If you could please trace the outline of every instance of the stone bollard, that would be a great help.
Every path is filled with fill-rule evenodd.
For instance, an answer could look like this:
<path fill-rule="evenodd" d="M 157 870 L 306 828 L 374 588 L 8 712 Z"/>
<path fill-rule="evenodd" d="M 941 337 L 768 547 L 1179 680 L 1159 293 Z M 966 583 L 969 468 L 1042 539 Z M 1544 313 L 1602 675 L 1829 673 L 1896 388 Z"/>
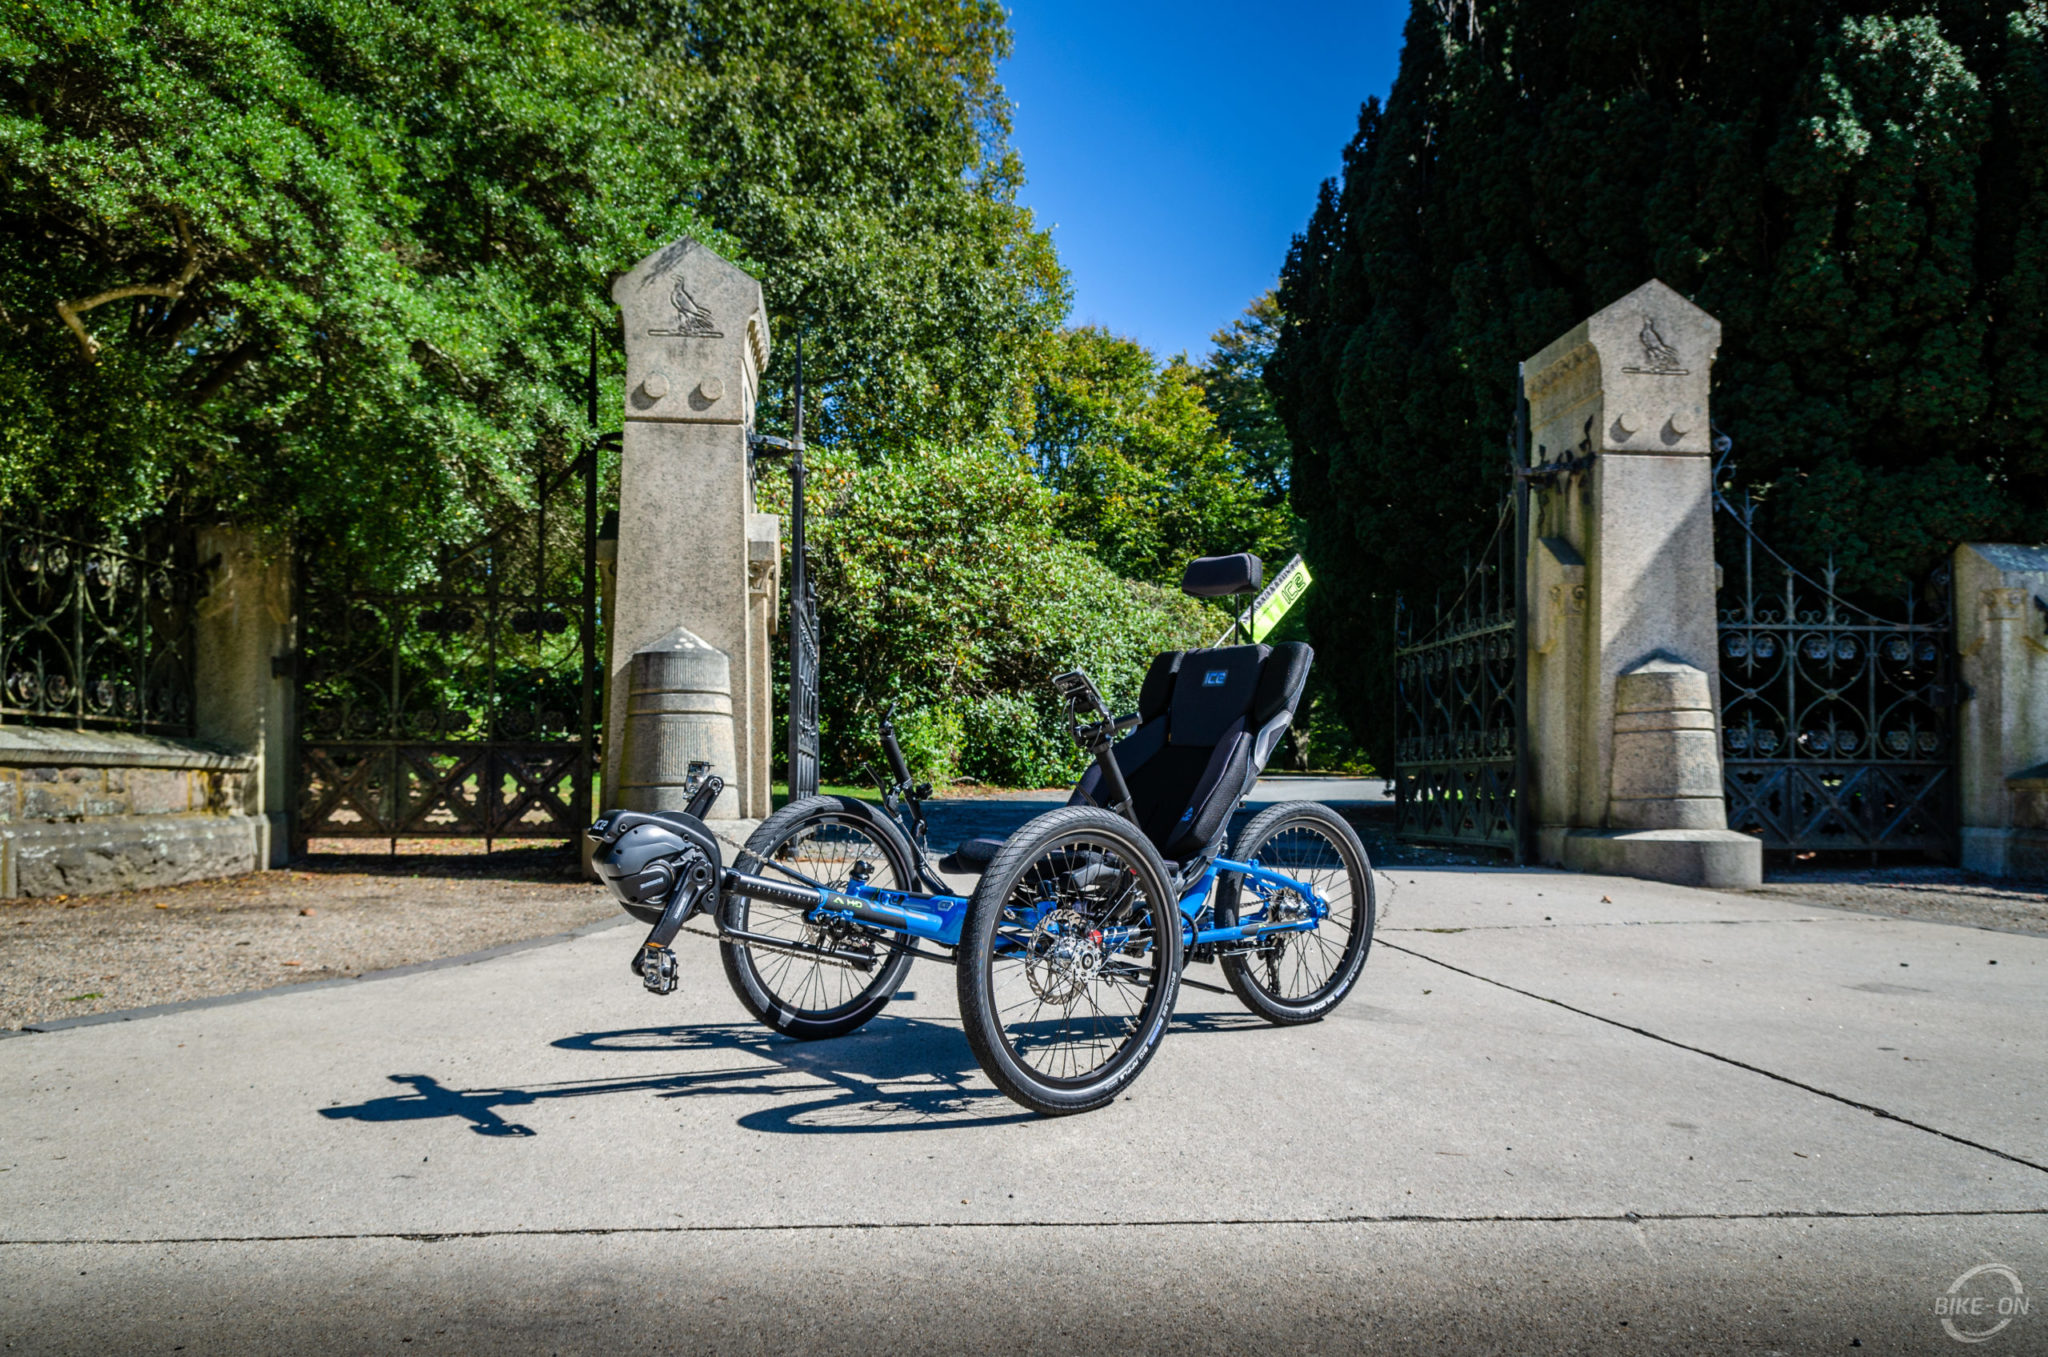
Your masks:
<path fill-rule="evenodd" d="M 1658 657 L 1619 675 L 1616 686 L 1612 780 L 1608 827 L 1620 830 L 1687 829 L 1726 829 L 1725 799 L 1717 747 L 1717 723 L 1708 676 L 1697 667 Z"/>
<path fill-rule="evenodd" d="M 691 764 L 724 776 L 736 766 L 730 657 L 680 626 L 658 642 L 635 653 L 629 667 L 620 799 L 625 809 L 645 811 L 682 811 L 689 803 Z M 708 819 L 733 819 L 739 811 L 738 789 L 728 777 L 728 786 L 709 811 Z"/>
<path fill-rule="evenodd" d="M 2037 881 L 2048 880 L 2048 764 L 2042 764 L 2021 771 L 2006 779 L 2005 784 L 2011 800 L 2011 828 L 2002 835 L 2001 851 L 1996 860 L 2000 875 Z"/>
<path fill-rule="evenodd" d="M 1761 856 L 1756 839 L 1727 829 L 1717 716 L 1708 675 L 1697 667 L 1658 655 L 1617 675 L 1612 730 L 1611 784 L 1604 831 L 1574 831 L 1563 841 L 1565 864 L 1580 870 L 1642 877 L 1704 887 L 1747 888 L 1761 884 Z"/>

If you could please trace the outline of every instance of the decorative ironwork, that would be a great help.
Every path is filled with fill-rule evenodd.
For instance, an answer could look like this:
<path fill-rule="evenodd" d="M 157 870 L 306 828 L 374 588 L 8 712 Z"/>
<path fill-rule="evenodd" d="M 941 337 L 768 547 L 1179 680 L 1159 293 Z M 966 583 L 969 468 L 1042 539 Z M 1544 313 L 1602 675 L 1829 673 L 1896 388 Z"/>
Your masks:
<path fill-rule="evenodd" d="M 789 793 L 792 799 L 817 794 L 820 782 L 819 677 L 820 655 L 816 591 L 808 573 L 801 533 L 797 528 L 793 553 L 795 576 L 792 583 L 791 612 L 792 617 L 790 707 L 787 756 Z"/>
<path fill-rule="evenodd" d="M 1957 841 L 1954 623 L 1946 568 L 1903 600 L 1904 621 L 1885 619 L 1838 596 L 1832 560 L 1820 581 L 1809 579 L 1769 547 L 1754 530 L 1755 503 L 1717 493 L 1723 578 L 1719 614 L 1724 774 L 1730 827 L 1757 835 L 1770 850 L 1918 850 L 1950 855 Z"/>
<path fill-rule="evenodd" d="M 1407 841 L 1516 851 L 1518 840 L 1518 736 L 1521 706 L 1516 569 L 1515 499 L 1508 500 L 1479 564 L 1467 568 L 1463 589 L 1447 609 L 1438 607 L 1426 635 L 1411 639 L 1419 620 L 1402 604 L 1397 604 L 1396 823 L 1398 836 Z"/>
<path fill-rule="evenodd" d="M 597 753 L 596 449 L 565 470 L 541 481 L 535 510 L 464 548 L 444 550 L 434 581 L 417 589 L 381 592 L 353 587 L 347 559 L 307 556 L 300 567 L 298 846 L 317 838 L 462 837 L 568 839 L 588 824 Z"/>
<path fill-rule="evenodd" d="M 809 569 L 806 532 L 805 473 L 803 458 L 803 414 L 804 394 L 801 333 L 796 342 L 794 446 L 792 451 L 791 548 L 791 614 L 790 709 L 787 737 L 788 787 L 791 800 L 817 794 L 820 783 L 820 642 L 816 593 Z"/>
<path fill-rule="evenodd" d="M 191 627 L 195 602 L 205 593 L 205 571 L 193 562 L 189 541 L 165 528 L 124 539 L 17 518 L 0 518 L 0 722 L 190 736 L 194 718 Z"/>

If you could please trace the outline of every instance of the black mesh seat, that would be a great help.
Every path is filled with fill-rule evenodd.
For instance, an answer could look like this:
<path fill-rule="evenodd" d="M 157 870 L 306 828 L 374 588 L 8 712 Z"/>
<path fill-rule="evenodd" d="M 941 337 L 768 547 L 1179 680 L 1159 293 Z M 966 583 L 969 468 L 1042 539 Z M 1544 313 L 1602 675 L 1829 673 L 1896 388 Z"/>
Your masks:
<path fill-rule="evenodd" d="M 1312 652 L 1305 644 L 1291 643 L 1170 652 L 1156 658 L 1140 693 L 1139 724 L 1112 752 L 1129 788 L 1138 825 L 1167 860 L 1181 861 L 1201 855 L 1222 829 L 1234 806 L 1250 789 L 1291 721 L 1311 667 Z M 1091 768 L 1077 787 L 1069 804 L 1099 804 L 1100 768 Z"/>
<path fill-rule="evenodd" d="M 1303 643 L 1252 645 L 1165 653 L 1155 658 L 1139 694 L 1139 726 L 1117 744 L 1112 752 L 1131 792 L 1136 822 L 1166 860 L 1178 863 L 1201 856 L 1221 833 L 1235 804 L 1249 791 L 1292 719 L 1311 667 L 1313 652 Z M 1001 846 L 1000 839 L 970 839 L 938 864 L 944 872 L 983 872 Z M 1069 805 L 1098 805 L 1101 770 L 1092 766 L 1073 792 Z"/>
<path fill-rule="evenodd" d="M 1261 644 L 1170 652 L 1156 656 L 1140 689 L 1137 726 L 1111 750 L 1130 793 L 1135 821 L 1167 862 L 1178 864 L 1204 855 L 1220 836 L 1236 803 L 1249 791 L 1293 717 L 1312 664 L 1312 650 L 1302 643 L 1273 646 Z M 1256 555 L 1241 554 L 1196 559 L 1185 570 L 1180 589 L 1192 597 L 1221 598 L 1258 592 L 1264 568 Z M 985 870 L 1002 846 L 1002 840 L 975 837 L 939 861 L 941 871 L 977 874 Z M 1102 805 L 1100 765 L 1091 767 L 1071 796 L 1069 805 Z"/>

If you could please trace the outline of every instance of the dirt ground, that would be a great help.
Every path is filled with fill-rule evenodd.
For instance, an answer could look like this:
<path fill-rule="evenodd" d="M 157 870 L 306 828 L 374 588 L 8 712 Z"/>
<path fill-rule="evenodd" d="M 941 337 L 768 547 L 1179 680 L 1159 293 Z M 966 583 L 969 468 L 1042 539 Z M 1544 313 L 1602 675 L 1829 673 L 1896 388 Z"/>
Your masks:
<path fill-rule="evenodd" d="M 497 945 L 560 933 L 620 914 L 603 888 L 578 880 L 569 850 L 523 848 L 494 853 L 316 854 L 285 870 L 159 889 L 97 896 L 0 901 L 0 1030 L 56 1019 L 347 976 L 476 951 Z"/>
<path fill-rule="evenodd" d="M 2023 883 L 1980 877 L 1953 867 L 1932 865 L 1850 869 L 1799 864 L 1781 868 L 1766 867 L 1765 884 L 1758 893 L 1815 905 L 1929 921 L 2048 936 L 2048 883 Z"/>

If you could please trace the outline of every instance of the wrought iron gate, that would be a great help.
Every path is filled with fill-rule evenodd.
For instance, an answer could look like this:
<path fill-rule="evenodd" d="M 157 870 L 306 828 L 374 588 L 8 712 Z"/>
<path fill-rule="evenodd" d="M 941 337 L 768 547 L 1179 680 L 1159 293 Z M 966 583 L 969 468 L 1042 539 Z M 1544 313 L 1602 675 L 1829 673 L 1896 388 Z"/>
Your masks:
<path fill-rule="evenodd" d="M 1462 590 L 1448 608 L 1435 609 L 1426 630 L 1411 610 L 1397 603 L 1396 642 L 1396 825 L 1399 838 L 1423 843 L 1520 851 L 1519 749 L 1522 708 L 1518 502 L 1527 492 L 1519 491 L 1503 504 L 1494 533 L 1479 562 L 1467 569 Z"/>
<path fill-rule="evenodd" d="M 820 783 L 820 641 L 818 608 L 807 543 L 806 473 L 803 436 L 805 396 L 802 331 L 795 340 L 794 419 L 792 439 L 753 436 L 750 441 L 757 455 L 790 456 L 791 488 L 790 656 L 786 750 L 788 795 L 791 801 L 818 794 Z"/>
<path fill-rule="evenodd" d="M 464 547 L 444 549 L 434 581 L 413 590 L 379 591 L 356 587 L 346 557 L 308 553 L 299 568 L 298 723 L 296 849 L 315 838 L 396 839 L 420 837 L 570 839 L 590 821 L 601 673 L 597 651 L 597 455 L 596 449 L 539 480 L 536 508 Z"/>
<path fill-rule="evenodd" d="M 88 525 L 55 523 L 40 516 L 0 516 L 0 723 L 181 735 L 193 734 L 192 625 L 195 604 L 206 590 L 208 570 L 194 559 L 190 535 L 166 524 L 147 525 L 120 537 Z"/>
<path fill-rule="evenodd" d="M 1951 589 L 1946 568 L 1902 600 L 1903 621 L 1883 618 L 1836 595 L 1832 562 L 1818 582 L 1799 572 L 1756 534 L 1754 502 L 1717 493 L 1717 537 L 1722 564 L 1719 631 L 1725 783 L 1730 828 L 1758 835 L 1771 850 L 1919 850 L 1952 857 L 1958 840 L 1955 708 L 1958 698 Z"/>

